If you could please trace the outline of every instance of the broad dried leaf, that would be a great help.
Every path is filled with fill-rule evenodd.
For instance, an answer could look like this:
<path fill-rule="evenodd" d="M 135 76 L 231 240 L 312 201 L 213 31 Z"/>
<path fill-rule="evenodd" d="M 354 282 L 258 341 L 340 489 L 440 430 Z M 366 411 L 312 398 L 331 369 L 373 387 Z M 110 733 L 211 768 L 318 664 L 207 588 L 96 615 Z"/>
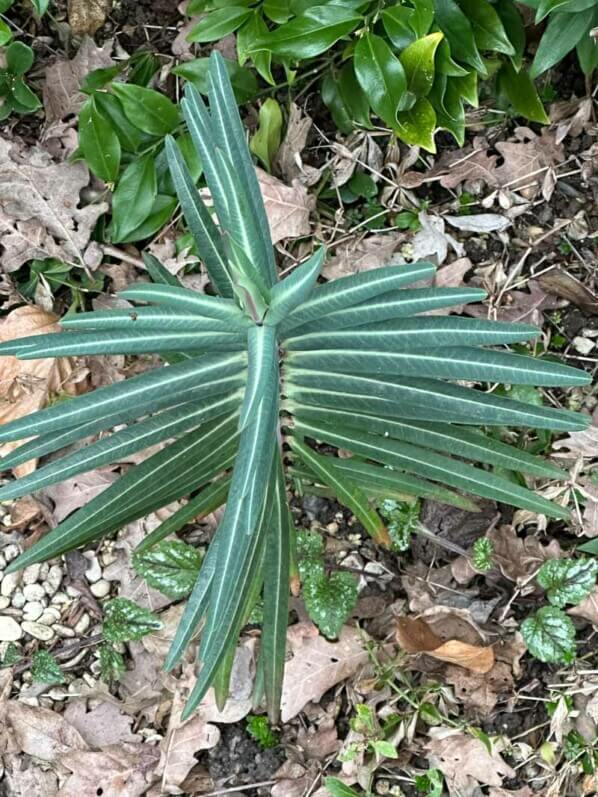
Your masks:
<path fill-rule="evenodd" d="M 257 176 L 263 198 L 270 229 L 273 245 L 284 239 L 299 237 L 310 234 L 309 214 L 315 205 L 315 199 L 309 195 L 306 189 L 298 180 L 294 180 L 290 187 L 275 177 L 260 169 L 256 169 Z"/>
<path fill-rule="evenodd" d="M 297 178 L 304 185 L 309 186 L 318 180 L 320 175 L 320 170 L 310 166 L 305 166 L 302 161 L 301 155 L 306 145 L 308 135 L 312 125 L 312 119 L 301 110 L 295 103 L 291 102 L 285 135 L 276 157 L 276 164 L 285 182 L 290 183 Z"/>
<path fill-rule="evenodd" d="M 561 557 L 562 551 L 557 540 L 553 539 L 546 547 L 535 537 L 530 535 L 522 539 L 518 537 L 513 526 L 503 525 L 498 528 L 490 530 L 487 535 L 494 547 L 493 560 L 505 577 L 517 583 L 522 583 L 547 560 Z"/>
<path fill-rule="evenodd" d="M 54 257 L 81 266 L 85 261 L 85 250 L 89 243 L 91 233 L 98 219 L 108 208 L 106 203 L 98 203 L 79 208 L 81 190 L 89 183 L 89 172 L 84 162 L 68 163 L 55 163 L 46 151 L 38 147 L 27 148 L 23 145 L 0 137 L 0 244 L 3 248 L 3 269 L 9 273 L 15 271 L 28 260 Z"/>
<path fill-rule="evenodd" d="M 485 674 L 474 673 L 460 667 L 452 665 L 446 668 L 445 681 L 453 686 L 456 698 L 468 710 L 482 717 L 487 717 L 491 715 L 499 700 L 505 700 L 513 694 L 514 684 L 511 669 L 507 663 L 497 661 L 489 672 Z"/>
<path fill-rule="evenodd" d="M 576 456 L 580 455 L 584 457 L 591 458 L 596 457 L 598 450 L 598 411 L 595 411 L 592 418 L 592 424 L 586 430 L 579 432 L 574 432 L 564 438 L 553 443 L 553 448 L 558 451 L 565 450 L 570 451 L 572 455 Z"/>
<path fill-rule="evenodd" d="M 503 164 L 497 168 L 495 175 L 499 186 L 519 193 L 527 199 L 533 199 L 541 188 L 548 170 L 553 168 L 564 160 L 564 148 L 556 142 L 555 132 L 544 128 L 540 137 L 527 128 L 517 128 L 514 133 L 518 141 L 497 142 L 495 146 L 502 156 L 504 160 Z"/>
<path fill-rule="evenodd" d="M 330 642 L 318 634 L 317 628 L 312 623 L 299 623 L 289 628 L 287 639 L 293 657 L 286 663 L 282 695 L 282 721 L 287 722 L 299 713 L 309 701 L 317 702 L 327 690 L 352 675 L 368 661 L 368 656 L 363 647 L 361 635 L 354 629 L 346 627 L 342 630 L 338 642 Z"/>
<path fill-rule="evenodd" d="M 440 216 L 430 215 L 424 210 L 419 213 L 418 217 L 421 228 L 415 235 L 412 242 L 412 257 L 413 261 L 433 259 L 439 265 L 445 262 L 450 247 L 460 259 L 465 253 L 464 247 L 451 235 L 445 231 L 445 221 Z"/>
<path fill-rule="evenodd" d="M 401 186 L 407 188 L 415 188 L 425 183 L 439 181 L 441 186 L 447 189 L 452 190 L 462 183 L 478 181 L 492 187 L 497 185 L 495 173 L 496 168 L 497 156 L 488 154 L 488 142 L 482 138 L 475 138 L 472 147 L 468 147 L 461 150 L 443 152 L 436 165 L 426 172 L 410 171 L 402 175 L 400 182 Z"/>
<path fill-rule="evenodd" d="M 76 36 L 82 36 L 86 35 L 91 36 L 103 25 L 112 7 L 112 0 L 68 0 L 68 19 L 72 33 Z"/>
<path fill-rule="evenodd" d="M 81 734 L 60 715 L 46 708 L 31 706 L 15 701 L 10 701 L 7 706 L 7 718 L 13 737 L 21 752 L 52 763 L 56 762 L 64 755 L 76 750 L 86 751 L 88 746 Z"/>
<path fill-rule="evenodd" d="M 368 237 L 353 239 L 340 244 L 335 249 L 335 254 L 324 264 L 323 275 L 328 279 L 333 279 L 386 265 L 392 262 L 393 255 L 399 245 L 407 237 L 402 233 L 391 232 L 387 234 L 375 234 Z"/>
<path fill-rule="evenodd" d="M 31 760 L 19 755 L 5 755 L 4 760 L 6 794 L 10 797 L 35 797 L 39 795 L 45 797 L 58 797 L 58 777 L 52 770 L 44 770 L 34 764 Z"/>
<path fill-rule="evenodd" d="M 86 699 L 69 702 L 63 714 L 65 720 L 78 731 L 91 748 L 102 748 L 120 743 L 141 741 L 139 735 L 131 733 L 131 727 L 135 718 L 122 713 L 118 705 L 114 702 L 101 702 L 88 710 Z"/>
<path fill-rule="evenodd" d="M 15 357 L 0 357 L 0 424 L 4 424 L 43 408 L 51 396 L 62 392 L 77 393 L 82 385 L 76 385 L 74 361 L 69 358 L 29 360 L 19 360 Z M 35 306 L 23 306 L 12 311 L 0 324 L 0 342 L 40 334 L 59 332 L 58 317 Z M 19 477 L 29 474 L 35 469 L 37 461 L 34 460 L 14 468 L 15 475 Z M 18 441 L 0 445 L 0 456 L 5 456 L 12 450 L 20 445 Z"/>
<path fill-rule="evenodd" d="M 563 269 L 558 267 L 538 277 L 538 280 L 541 286 L 547 293 L 552 294 L 569 301 L 581 308 L 588 314 L 598 315 L 598 297 L 585 285 L 579 280 L 571 274 Z"/>
<path fill-rule="evenodd" d="M 570 615 L 583 618 L 593 625 L 598 630 L 598 587 L 594 587 L 591 593 L 582 601 L 576 606 L 569 609 L 567 613 Z"/>
<path fill-rule="evenodd" d="M 61 792 L 61 797 L 79 797 L 101 793 L 105 797 L 139 797 L 146 794 L 149 787 L 154 780 L 154 773 L 159 760 L 159 752 L 157 748 L 148 744 L 139 744 L 125 743 L 110 746 L 99 752 L 80 751 L 76 750 L 63 754 L 60 758 L 60 763 L 72 772 Z"/>
<path fill-rule="evenodd" d="M 455 797 L 462 797 L 473 794 L 478 784 L 499 787 L 503 785 L 503 779 L 515 777 L 515 771 L 505 763 L 495 748 L 491 755 L 482 741 L 459 731 L 453 731 L 442 728 L 431 728 L 430 735 L 434 738 L 424 746 L 430 766 L 440 769 L 445 778 L 449 794 Z"/>
<path fill-rule="evenodd" d="M 85 37 L 74 58 L 70 60 L 60 58 L 45 69 L 45 82 L 43 88 L 43 101 L 47 125 L 54 123 L 78 112 L 85 101 L 85 95 L 80 92 L 80 87 L 87 74 L 96 69 L 110 67 L 115 63 L 110 56 L 113 42 L 109 40 L 101 47 L 97 47 L 91 38 Z"/>
<path fill-rule="evenodd" d="M 84 473 L 43 489 L 43 494 L 54 502 L 53 516 L 56 522 L 60 522 L 69 515 L 86 504 L 110 486 L 119 476 L 112 468 L 102 468 L 88 473 Z"/>
<path fill-rule="evenodd" d="M 426 653 L 436 659 L 465 668 L 473 672 L 484 674 L 490 671 L 494 664 L 494 654 L 492 648 L 468 643 L 455 639 L 444 641 L 436 634 L 425 620 L 418 618 L 401 617 L 397 619 L 397 626 L 396 637 L 399 644 L 407 653 L 412 654 Z"/>
<path fill-rule="evenodd" d="M 450 225 L 455 228 L 463 231 L 479 233 L 501 232 L 511 225 L 511 221 L 504 215 L 492 213 L 482 213 L 482 214 L 455 216 L 443 216 L 444 220 Z"/>

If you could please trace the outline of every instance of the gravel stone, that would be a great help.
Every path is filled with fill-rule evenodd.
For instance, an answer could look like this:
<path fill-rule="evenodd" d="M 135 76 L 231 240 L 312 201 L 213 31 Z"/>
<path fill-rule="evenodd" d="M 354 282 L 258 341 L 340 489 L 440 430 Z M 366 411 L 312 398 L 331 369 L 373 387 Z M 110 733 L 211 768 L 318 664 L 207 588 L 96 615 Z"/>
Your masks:
<path fill-rule="evenodd" d="M 92 584 L 97 582 L 101 579 L 102 575 L 102 571 L 98 559 L 94 556 L 90 556 L 92 557 L 88 557 L 89 563 L 89 568 L 85 570 L 85 576 L 88 582 Z"/>
<path fill-rule="evenodd" d="M 41 564 L 37 563 L 38 564 L 33 564 L 27 567 L 23 570 L 23 584 L 28 585 L 34 584 L 38 581 L 40 576 Z"/>
<path fill-rule="evenodd" d="M 91 624 L 91 619 L 87 613 L 84 613 L 74 627 L 75 633 L 78 635 L 82 635 L 86 633 L 89 628 Z"/>
<path fill-rule="evenodd" d="M 5 557 L 3 553 L 0 553 L 0 570 L 4 570 L 6 566 L 6 561 Z"/>
<path fill-rule="evenodd" d="M 51 600 L 51 604 L 62 605 L 71 603 L 71 599 L 65 592 L 59 591 L 52 596 Z"/>
<path fill-rule="evenodd" d="M 18 545 L 11 543 L 4 547 L 3 551 L 5 559 L 7 563 L 12 561 L 18 557 L 20 552 Z"/>
<path fill-rule="evenodd" d="M 17 622 L 11 617 L 4 615 L 0 615 L 0 641 L 18 641 L 23 635 L 23 631 Z"/>
<path fill-rule="evenodd" d="M 11 603 L 14 608 L 21 609 L 23 608 L 26 602 L 25 596 L 24 596 L 22 591 L 20 590 L 16 590 L 12 597 Z"/>
<path fill-rule="evenodd" d="M 23 631 L 35 638 L 42 641 L 50 641 L 55 635 L 54 630 L 50 627 L 37 622 L 32 622 L 24 621 L 21 626 Z"/>
<path fill-rule="evenodd" d="M 47 595 L 52 596 L 60 589 L 63 577 L 63 572 L 61 566 L 55 564 L 50 567 L 44 581 L 44 588 Z"/>
<path fill-rule="evenodd" d="M 73 628 L 58 623 L 53 625 L 53 629 L 58 635 L 62 637 L 71 638 L 75 636 L 75 632 Z"/>
<path fill-rule="evenodd" d="M 15 590 L 20 582 L 22 573 L 18 572 L 3 575 L 1 586 L 0 584 L 0 594 L 3 596 L 10 596 Z"/>
<path fill-rule="evenodd" d="M 39 602 L 35 601 L 24 604 L 26 605 L 23 608 L 23 619 L 27 621 L 35 621 L 39 619 L 44 611 L 44 606 Z"/>
<path fill-rule="evenodd" d="M 42 585 L 38 584 L 26 584 L 23 589 L 23 593 L 27 601 L 40 601 L 45 598 L 46 594 L 44 589 Z"/>
<path fill-rule="evenodd" d="M 57 608 L 53 607 L 47 608 L 39 619 L 39 623 L 45 625 L 53 625 L 58 622 L 61 618 L 61 613 Z"/>
<path fill-rule="evenodd" d="M 0 611 L 5 609 L 9 606 L 11 602 L 9 597 L 5 596 L 0 596 Z"/>
<path fill-rule="evenodd" d="M 101 579 L 95 583 L 91 585 L 90 590 L 93 595 L 98 598 L 106 597 L 109 593 L 111 587 L 109 582 L 104 579 Z"/>

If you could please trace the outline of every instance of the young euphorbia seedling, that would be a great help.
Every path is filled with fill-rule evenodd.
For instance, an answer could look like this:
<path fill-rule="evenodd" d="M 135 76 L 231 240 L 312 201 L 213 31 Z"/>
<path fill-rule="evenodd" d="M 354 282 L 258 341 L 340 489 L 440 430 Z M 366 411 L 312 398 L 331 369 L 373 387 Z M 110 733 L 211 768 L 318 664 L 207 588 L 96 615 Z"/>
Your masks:
<path fill-rule="evenodd" d="M 484 391 L 478 383 L 581 385 L 589 382 L 585 373 L 549 360 L 509 353 L 504 346 L 537 336 L 535 327 L 454 316 L 420 316 L 427 311 L 480 300 L 485 294 L 478 289 L 404 287 L 433 276 L 434 266 L 428 263 L 381 267 L 322 284 L 319 278 L 326 254 L 321 248 L 283 280 L 279 279 L 264 206 L 223 59 L 211 54 L 209 110 L 194 87 L 188 86 L 181 108 L 204 168 L 218 224 L 205 206 L 173 139 L 166 139 L 168 163 L 184 215 L 217 296 L 199 294 L 174 283 L 170 274 L 163 283 L 135 283 L 120 296 L 150 306 L 79 314 L 63 319 L 64 333 L 31 337 L 1 345 L 0 352 L 24 359 L 80 355 L 158 353 L 171 363 L 8 423 L 0 431 L 0 441 L 30 439 L 3 460 L 4 467 L 12 467 L 103 431 L 118 429 L 0 489 L 0 500 L 17 497 L 169 440 L 168 444 L 122 475 L 101 494 L 57 526 L 10 565 L 10 571 L 90 543 L 180 498 L 190 500 L 140 545 L 145 550 L 192 519 L 227 505 L 205 557 L 164 666 L 173 669 L 202 622 L 198 678 L 184 713 L 188 717 L 212 683 L 225 695 L 237 638 L 257 599 L 263 597 L 263 627 L 259 654 L 266 701 L 273 721 L 278 715 L 284 666 L 289 584 L 294 530 L 285 490 L 288 469 L 332 490 L 380 545 L 390 543 L 384 522 L 374 508 L 382 498 L 421 496 L 476 509 L 463 492 L 562 518 L 567 510 L 484 467 L 494 465 L 540 477 L 559 477 L 563 474 L 551 464 L 483 433 L 476 427 L 517 426 L 568 431 L 586 428 L 586 417 L 571 412 L 525 404 Z M 318 450 L 315 440 L 353 452 L 354 458 L 341 458 Z M 150 257 L 150 272 L 160 280 L 165 272 Z"/>

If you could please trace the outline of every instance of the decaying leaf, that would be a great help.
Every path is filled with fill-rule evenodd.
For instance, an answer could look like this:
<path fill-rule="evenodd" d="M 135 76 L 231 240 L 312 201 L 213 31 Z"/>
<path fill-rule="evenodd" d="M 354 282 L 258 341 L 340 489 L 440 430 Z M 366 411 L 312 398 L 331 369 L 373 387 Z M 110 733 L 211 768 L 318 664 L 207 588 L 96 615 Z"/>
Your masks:
<path fill-rule="evenodd" d="M 38 147 L 27 148 L 23 144 L 0 137 L 0 244 L 3 248 L 3 269 L 9 273 L 15 271 L 28 260 L 54 257 L 81 266 L 85 261 L 85 250 L 89 243 L 91 233 L 98 219 L 109 207 L 103 202 L 80 208 L 80 192 L 89 183 L 89 172 L 84 162 L 68 163 L 55 163 L 46 151 Z"/>
<path fill-rule="evenodd" d="M 81 734 L 60 715 L 48 709 L 36 706 L 30 706 L 24 703 L 16 701 L 12 701 L 7 704 L 6 715 L 13 737 L 21 752 L 25 753 L 48 762 L 57 762 L 61 756 L 76 750 L 86 751 L 88 746 Z"/>
<path fill-rule="evenodd" d="M 46 124 L 50 125 L 78 112 L 86 98 L 80 91 L 80 87 L 87 74 L 96 69 L 112 66 L 114 62 L 110 56 L 113 42 L 109 40 L 101 47 L 96 46 L 92 38 L 85 37 L 73 59 L 69 60 L 60 58 L 46 68 L 43 90 L 43 101 L 46 117 Z"/>
<path fill-rule="evenodd" d="M 598 297 L 585 285 L 579 280 L 571 274 L 563 269 L 557 267 L 539 276 L 538 280 L 541 286 L 547 293 L 552 294 L 569 301 L 581 308 L 588 314 L 598 315 Z"/>
<path fill-rule="evenodd" d="M 405 238 L 405 234 L 392 232 L 387 234 L 376 234 L 361 238 L 356 238 L 339 244 L 335 249 L 333 256 L 328 258 L 324 267 L 323 274 L 327 279 L 333 279 L 389 264 L 398 246 Z"/>
<path fill-rule="evenodd" d="M 44 488 L 43 493 L 47 498 L 51 499 L 54 505 L 53 515 L 55 520 L 59 522 L 90 501 L 106 489 L 117 479 L 118 475 L 113 468 L 109 467 L 80 474 L 56 485 Z"/>
<path fill-rule="evenodd" d="M 308 194 L 307 189 L 296 179 L 291 186 L 286 185 L 275 177 L 260 169 L 256 169 L 257 175 L 263 198 L 270 229 L 273 245 L 284 239 L 309 235 L 310 231 L 309 216 L 315 202 L 314 198 Z"/>
<path fill-rule="evenodd" d="M 598 587 L 594 587 L 591 593 L 582 601 L 576 606 L 569 609 L 568 614 L 582 618 L 588 621 L 598 630 Z"/>
<path fill-rule="evenodd" d="M 81 736 L 91 748 L 101 748 L 122 743 L 136 742 L 140 741 L 139 735 L 131 733 L 131 727 L 134 720 L 132 716 L 122 713 L 117 703 L 107 700 L 90 707 L 85 699 L 70 701 L 63 714 L 64 718 Z"/>
<path fill-rule="evenodd" d="M 485 139 L 477 137 L 473 141 L 472 146 L 459 150 L 451 150 L 443 152 L 435 166 L 431 169 L 424 172 L 414 171 L 405 172 L 401 179 L 401 185 L 406 188 L 415 188 L 427 182 L 439 181 L 442 187 L 452 190 L 462 183 L 478 181 L 490 186 L 495 186 L 496 180 L 494 173 L 496 168 L 497 156 L 488 154 L 488 143 Z"/>
<path fill-rule="evenodd" d="M 437 635 L 427 622 L 421 618 L 399 617 L 397 621 L 396 637 L 401 648 L 410 654 L 426 653 L 436 659 L 463 667 L 473 672 L 485 674 L 490 671 L 494 664 L 494 654 L 491 647 L 476 645 L 456 639 L 450 639 L 445 641 Z"/>
<path fill-rule="evenodd" d="M 516 141 L 497 142 L 496 148 L 503 157 L 503 164 L 497 168 L 495 175 L 499 187 L 518 192 L 527 199 L 533 199 L 540 189 L 548 171 L 564 160 L 564 150 L 562 145 L 556 143 L 556 135 L 553 131 L 543 127 L 540 137 L 528 128 L 522 127 L 514 130 Z"/>
<path fill-rule="evenodd" d="M 73 35 L 78 36 L 86 35 L 91 36 L 103 25 L 112 7 L 112 0 L 68 0 L 68 19 Z"/>
<path fill-rule="evenodd" d="M 481 233 L 500 232 L 507 228 L 511 223 L 510 219 L 503 215 L 494 213 L 482 213 L 480 214 L 458 216 L 444 216 L 445 221 L 451 226 L 462 231 L 477 233 Z"/>
<path fill-rule="evenodd" d="M 580 456 L 591 458 L 595 457 L 598 451 L 598 410 L 593 413 L 592 423 L 586 430 L 579 432 L 574 432 L 563 438 L 553 443 L 553 448 L 559 451 L 569 450 L 573 456 Z"/>
<path fill-rule="evenodd" d="M 425 210 L 419 213 L 418 217 L 421 228 L 415 235 L 412 242 L 412 259 L 415 261 L 432 259 L 440 266 L 448 257 L 449 246 L 460 259 L 465 253 L 464 247 L 451 235 L 445 231 L 445 224 L 444 219 L 436 215 L 428 215 Z"/>
<path fill-rule="evenodd" d="M 362 637 L 356 630 L 346 627 L 342 630 L 337 642 L 330 642 L 320 635 L 314 625 L 306 622 L 297 624 L 289 628 L 287 639 L 293 657 L 286 663 L 281 704 L 282 708 L 282 721 L 286 722 L 298 714 L 309 701 L 318 701 L 327 690 L 354 673 L 361 667 L 367 663 L 368 657 L 362 643 Z"/>
<path fill-rule="evenodd" d="M 45 406 L 51 396 L 64 392 L 76 394 L 85 386 L 77 380 L 74 361 L 68 358 L 32 360 L 18 360 L 14 357 L 0 357 L 0 425 L 29 414 Z M 31 335 L 52 333 L 59 331 L 58 320 L 56 316 L 35 306 L 23 306 L 12 311 L 0 324 L 0 342 Z M 15 467 L 15 475 L 21 477 L 35 470 L 36 460 Z M 0 445 L 0 456 L 5 456 L 21 443 L 17 442 Z"/>
<path fill-rule="evenodd" d="M 35 797 L 39 795 L 45 797 L 58 797 L 58 777 L 51 769 L 43 769 L 27 758 L 21 755 L 9 754 L 4 757 L 4 779 L 3 783 L 6 788 L 6 794 L 10 797 Z"/>
<path fill-rule="evenodd" d="M 156 747 L 148 744 L 123 743 L 119 745 L 112 745 L 99 752 L 73 750 L 60 756 L 60 763 L 72 772 L 61 792 L 61 797 L 81 797 L 85 795 L 101 794 L 107 797 L 139 797 L 146 794 L 149 787 L 154 780 L 154 774 L 159 758 L 159 752 Z"/>
<path fill-rule="evenodd" d="M 503 525 L 488 532 L 487 536 L 493 544 L 493 561 L 498 566 L 505 577 L 517 583 L 523 582 L 548 559 L 560 558 L 562 551 L 556 539 L 551 540 L 549 544 L 545 546 L 535 537 L 530 535 L 524 538 L 519 538 L 514 527 Z"/>
<path fill-rule="evenodd" d="M 430 766 L 440 769 L 444 776 L 450 795 L 456 797 L 473 794 L 479 784 L 498 787 L 503 785 L 504 778 L 513 778 L 516 772 L 504 762 L 496 748 L 490 753 L 483 742 L 460 731 L 447 730 L 446 728 L 431 728 L 430 733 L 432 740 L 426 744 L 425 748 Z"/>
<path fill-rule="evenodd" d="M 320 170 L 302 163 L 301 154 L 306 145 L 308 135 L 312 125 L 312 119 L 301 110 L 295 103 L 291 102 L 285 135 L 276 157 L 276 164 L 284 181 L 290 183 L 297 178 L 303 185 L 310 186 L 319 179 Z"/>

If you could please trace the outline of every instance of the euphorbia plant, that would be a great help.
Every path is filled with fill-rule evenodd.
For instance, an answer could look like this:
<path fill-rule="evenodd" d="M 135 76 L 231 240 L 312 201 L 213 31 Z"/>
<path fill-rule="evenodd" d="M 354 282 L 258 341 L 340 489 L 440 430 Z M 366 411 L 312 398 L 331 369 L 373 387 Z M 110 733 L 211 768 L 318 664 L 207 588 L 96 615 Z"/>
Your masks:
<path fill-rule="evenodd" d="M 263 594 L 264 617 L 260 656 L 261 680 L 272 717 L 276 718 L 281 693 L 294 529 L 285 490 L 285 470 L 290 464 L 297 472 L 333 489 L 379 544 L 389 541 L 384 522 L 372 506 L 381 497 L 420 495 L 475 508 L 468 499 L 450 488 L 562 518 L 567 510 L 484 468 L 493 465 L 542 477 L 559 477 L 561 472 L 545 461 L 490 437 L 474 427 L 516 425 L 567 431 L 585 428 L 585 417 L 570 412 L 524 404 L 472 386 L 476 382 L 580 386 L 588 381 L 584 373 L 551 361 L 506 352 L 504 344 L 535 337 L 535 327 L 450 316 L 419 316 L 422 312 L 481 299 L 484 292 L 471 289 L 403 288 L 431 275 L 435 268 L 427 263 L 384 267 L 318 285 L 325 254 L 322 248 L 284 280 L 279 280 L 264 207 L 223 60 L 216 52 L 210 59 L 210 111 L 191 86 L 181 106 L 210 185 L 218 225 L 202 201 L 174 141 L 167 140 L 169 166 L 178 197 L 217 296 L 196 293 L 172 282 L 135 284 L 120 295 L 152 306 L 77 314 L 62 320 L 66 333 L 32 337 L 1 345 L 0 352 L 26 359 L 79 355 L 158 352 L 169 364 L 13 421 L 0 429 L 0 441 L 30 439 L 2 461 L 9 468 L 112 428 L 118 430 L 54 461 L 0 491 L 0 499 L 13 498 L 166 441 L 170 441 L 46 535 L 9 566 L 13 570 L 87 544 L 184 496 L 190 501 L 142 542 L 145 549 L 191 520 L 226 502 L 224 514 L 210 545 L 166 661 L 168 670 L 176 665 L 189 642 L 201 626 L 198 678 L 185 710 L 188 716 L 212 684 L 225 694 L 236 640 L 256 600 Z M 340 458 L 318 451 L 316 440 L 351 451 L 353 458 Z M 150 258 L 149 272 L 159 277 L 165 272 Z"/>

